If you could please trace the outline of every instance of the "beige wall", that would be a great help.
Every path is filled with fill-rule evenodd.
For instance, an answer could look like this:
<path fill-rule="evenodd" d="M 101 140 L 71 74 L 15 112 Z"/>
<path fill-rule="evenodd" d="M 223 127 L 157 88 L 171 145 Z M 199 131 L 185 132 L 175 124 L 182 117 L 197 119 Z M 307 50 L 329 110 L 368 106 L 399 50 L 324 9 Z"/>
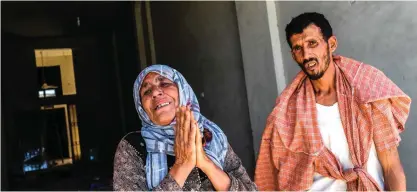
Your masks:
<path fill-rule="evenodd" d="M 48 66 L 60 66 L 61 76 L 62 85 L 56 85 L 58 86 L 62 86 L 63 95 L 76 95 L 76 89 L 74 71 L 72 52 L 72 49 L 35 49 L 36 65 L 37 67 Z M 41 62 L 43 57 L 43 63 Z"/>

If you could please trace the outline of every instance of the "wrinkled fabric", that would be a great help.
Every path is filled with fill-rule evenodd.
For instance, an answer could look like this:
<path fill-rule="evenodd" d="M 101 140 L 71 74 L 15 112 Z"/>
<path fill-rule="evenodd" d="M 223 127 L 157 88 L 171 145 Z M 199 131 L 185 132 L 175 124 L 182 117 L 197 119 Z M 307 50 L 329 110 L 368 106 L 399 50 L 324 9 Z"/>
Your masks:
<path fill-rule="evenodd" d="M 334 56 L 336 75 L 336 88 L 340 114 L 345 134 L 348 142 L 349 150 L 354 168 L 345 171 L 338 160 L 323 144 L 318 126 L 315 95 L 312 83 L 304 72 L 300 71 L 292 82 L 277 99 L 276 105 L 268 118 L 263 135 L 255 173 L 255 182 L 261 190 L 308 190 L 313 182 L 314 171 L 324 176 L 347 181 L 347 190 L 381 190 L 373 178 L 365 171 L 372 139 L 375 143 L 377 151 L 383 151 L 398 146 L 400 139 L 399 133 L 403 131 L 410 109 L 411 99 L 397 86 L 379 70 L 369 65 L 341 56 Z"/>
<path fill-rule="evenodd" d="M 178 86 L 180 106 L 190 106 L 192 112 L 199 126 L 201 134 L 204 128 L 208 129 L 212 134 L 212 140 L 204 145 L 204 149 L 206 154 L 219 168 L 223 169 L 224 161 L 227 152 L 228 146 L 227 138 L 221 129 L 214 123 L 207 119 L 200 113 L 200 109 L 198 101 L 191 87 L 181 73 L 171 67 L 164 65 L 151 65 L 143 70 L 138 76 L 134 84 L 133 91 L 133 95 L 137 111 L 142 122 L 142 126 L 141 133 L 146 143 L 146 148 L 148 153 L 146 159 L 146 175 L 148 187 L 151 189 L 158 185 L 168 173 L 167 160 L 167 155 L 171 155 L 174 156 L 174 126 L 176 123 L 175 118 L 172 123 L 166 126 L 160 126 L 153 123 L 149 118 L 142 106 L 140 96 L 140 87 L 147 74 L 152 72 L 157 73 L 173 82 Z"/>

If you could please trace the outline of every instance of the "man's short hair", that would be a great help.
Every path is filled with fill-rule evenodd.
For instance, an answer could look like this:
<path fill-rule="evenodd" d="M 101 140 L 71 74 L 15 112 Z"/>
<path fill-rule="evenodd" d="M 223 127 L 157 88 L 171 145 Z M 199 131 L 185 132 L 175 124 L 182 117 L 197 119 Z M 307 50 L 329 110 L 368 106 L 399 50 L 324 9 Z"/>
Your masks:
<path fill-rule="evenodd" d="M 289 24 L 287 24 L 285 31 L 286 31 L 286 35 L 287 41 L 290 47 L 292 47 L 290 40 L 291 36 L 295 34 L 302 33 L 304 29 L 310 25 L 311 24 L 313 24 L 320 28 L 323 37 L 326 42 L 333 34 L 332 28 L 329 22 L 324 16 L 324 15 L 319 13 L 313 12 L 308 12 L 301 14 L 294 18 L 293 18 Z"/>

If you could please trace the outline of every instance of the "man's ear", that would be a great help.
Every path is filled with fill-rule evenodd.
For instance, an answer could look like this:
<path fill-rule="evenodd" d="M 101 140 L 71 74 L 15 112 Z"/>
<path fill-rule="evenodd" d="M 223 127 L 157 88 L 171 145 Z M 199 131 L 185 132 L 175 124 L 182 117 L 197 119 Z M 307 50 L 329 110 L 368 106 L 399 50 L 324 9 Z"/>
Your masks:
<path fill-rule="evenodd" d="M 329 51 L 332 53 L 337 49 L 338 43 L 336 36 L 333 35 L 328 39 Z"/>

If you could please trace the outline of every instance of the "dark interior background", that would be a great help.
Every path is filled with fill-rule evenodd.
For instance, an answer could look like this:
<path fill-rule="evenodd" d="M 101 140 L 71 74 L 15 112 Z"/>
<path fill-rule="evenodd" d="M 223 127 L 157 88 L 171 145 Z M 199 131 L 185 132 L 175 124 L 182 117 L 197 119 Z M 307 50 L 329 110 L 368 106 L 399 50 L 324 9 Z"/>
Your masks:
<path fill-rule="evenodd" d="M 148 34 L 148 23 L 144 1 L 141 7 L 142 18 L 135 18 L 134 2 L 1 2 L 2 16 L 1 90 L 2 156 L 2 190 L 112 190 L 111 184 L 114 153 L 122 136 L 131 131 L 139 130 L 141 124 L 136 112 L 132 96 L 132 85 L 140 69 L 139 51 L 145 51 L 147 65 L 151 64 L 151 45 L 155 46 L 156 62 L 172 66 L 182 73 L 193 88 L 198 98 L 203 115 L 220 126 L 227 136 L 230 144 L 241 160 L 249 175 L 253 176 L 255 161 L 247 98 L 235 2 L 150 2 L 153 38 Z M 59 110 L 44 112 L 39 107 L 63 103 L 76 105 L 81 149 L 81 160 L 75 160 L 72 165 L 56 167 L 52 169 L 23 173 L 24 152 L 40 145 L 39 135 L 44 131 L 45 123 L 56 125 L 50 131 L 60 132 Z M 38 99 L 40 73 L 35 64 L 34 49 L 71 48 L 73 53 L 75 80 L 77 95 L 68 96 L 58 95 L 54 98 Z M 139 50 L 135 19 L 140 19 L 143 25 L 145 50 Z M 60 72 L 55 68 L 44 70 L 49 84 L 60 84 L 56 78 Z M 59 145 L 60 141 L 51 139 L 51 145 Z M 59 150 L 55 149 L 52 154 L 62 154 Z"/>
<path fill-rule="evenodd" d="M 112 190 L 109 182 L 112 176 L 113 162 L 113 156 L 118 142 L 123 135 L 129 131 L 138 129 L 140 124 L 133 103 L 131 92 L 133 82 L 140 69 L 138 60 L 135 25 L 133 14 L 133 2 L 1 2 L 2 33 L 1 68 L 2 88 L 1 92 L 2 110 L 2 190 L 86 190 L 102 188 Z M 81 159 L 70 166 L 55 167 L 57 169 L 32 172 L 26 174 L 22 172 L 23 154 L 27 148 L 39 146 L 39 136 L 44 119 L 40 109 L 41 105 L 63 104 L 75 104 L 77 108 L 79 134 L 81 145 Z M 39 73 L 35 63 L 34 49 L 48 49 L 50 48 L 71 48 L 73 52 L 74 68 L 77 92 L 75 96 L 66 96 L 44 99 L 38 99 L 39 81 Z M 48 75 L 48 84 L 60 83 L 52 75 Z M 97 154 L 94 161 L 89 160 L 90 150 Z M 76 24 L 79 16 L 80 26 Z"/>

